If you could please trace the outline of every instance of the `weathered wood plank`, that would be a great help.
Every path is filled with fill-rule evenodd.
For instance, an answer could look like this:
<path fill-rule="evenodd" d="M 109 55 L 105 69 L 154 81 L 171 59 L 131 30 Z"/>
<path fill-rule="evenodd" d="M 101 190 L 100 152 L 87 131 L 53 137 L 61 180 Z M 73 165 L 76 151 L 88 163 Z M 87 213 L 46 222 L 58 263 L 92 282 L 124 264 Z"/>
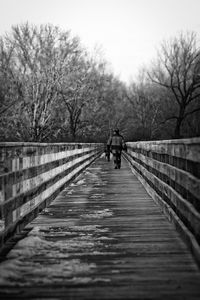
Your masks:
<path fill-rule="evenodd" d="M 200 272 L 193 258 L 173 226 L 161 212 L 160 208 L 155 203 L 142 185 L 133 174 L 125 161 L 123 161 L 121 170 L 113 170 L 113 161 L 109 163 L 101 159 L 90 167 L 57 197 L 26 229 L 31 230 L 27 237 L 18 243 L 9 254 L 3 266 L 4 270 L 11 270 L 7 277 L 0 271 L 0 295 L 5 299 L 115 299 L 200 299 Z"/>
<path fill-rule="evenodd" d="M 160 173 L 160 177 L 162 174 L 167 176 L 168 178 L 169 184 L 171 184 L 171 181 L 174 181 L 187 191 L 189 192 L 198 200 L 200 193 L 200 179 L 185 171 L 177 168 L 169 164 L 158 161 L 154 159 L 148 157 L 140 153 L 133 152 L 132 151 L 131 156 L 139 160 L 147 166 L 156 170 Z"/>
<path fill-rule="evenodd" d="M 160 203 L 163 210 L 168 215 L 170 219 L 178 228 L 192 250 L 200 264 L 200 155 L 200 138 L 194 139 L 160 141 L 128 143 L 128 152 L 125 156 L 136 170 L 136 176 L 140 177 L 141 181 L 147 188 L 156 202 Z"/>
<path fill-rule="evenodd" d="M 187 139 L 167 140 L 155 141 L 127 143 L 129 147 L 133 147 L 138 149 L 142 149 L 160 154 L 166 154 L 173 157 L 178 157 L 182 159 L 199 163 L 200 161 L 200 153 L 199 149 L 200 143 L 200 138 L 190 138 L 192 139 Z"/>
<path fill-rule="evenodd" d="M 167 203 L 171 206 L 173 210 L 176 210 L 176 213 L 179 214 L 184 217 L 186 221 L 193 230 L 197 237 L 199 235 L 200 231 L 200 214 L 191 203 L 188 202 L 180 195 L 169 185 L 165 183 L 159 178 L 150 172 L 144 167 L 138 163 L 136 161 L 132 160 L 132 164 L 135 165 L 140 172 L 144 174 L 145 177 L 150 183 L 151 181 L 155 189 L 159 190 L 162 195 L 163 201 L 164 199 L 165 201 L 164 196 L 166 196 L 168 200 Z"/>
<path fill-rule="evenodd" d="M 91 144 L 87 143 L 83 144 L 76 143 L 68 144 L 61 143 L 55 144 L 15 143 L 0 143 L 0 205 L 0 252 L 5 242 L 14 232 L 22 229 L 22 224 L 27 224 L 28 217 L 34 215 L 50 201 L 54 196 L 59 191 L 73 178 L 83 170 L 102 153 L 102 144 Z"/>

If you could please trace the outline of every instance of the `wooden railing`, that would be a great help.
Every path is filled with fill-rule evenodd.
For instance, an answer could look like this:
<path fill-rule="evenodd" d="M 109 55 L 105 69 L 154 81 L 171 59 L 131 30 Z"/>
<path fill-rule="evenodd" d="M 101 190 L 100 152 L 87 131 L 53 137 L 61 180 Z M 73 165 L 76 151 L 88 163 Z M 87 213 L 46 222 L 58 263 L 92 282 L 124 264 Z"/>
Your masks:
<path fill-rule="evenodd" d="M 200 264 L 200 138 L 196 138 L 192 139 L 189 139 L 162 141 L 140 142 L 127 143 L 127 153 L 124 154 L 126 158 L 132 166 L 132 170 L 144 185 L 149 193 L 162 209 L 180 232 L 189 246 L 196 259 Z"/>
<path fill-rule="evenodd" d="M 1 143 L 0 146 L 0 249 L 4 246 L 5 242 L 16 232 L 20 232 L 23 227 L 29 222 L 56 197 L 61 190 L 72 180 L 77 176 L 103 152 L 103 144 L 79 144 L 74 143 L 48 144 L 26 143 Z"/>

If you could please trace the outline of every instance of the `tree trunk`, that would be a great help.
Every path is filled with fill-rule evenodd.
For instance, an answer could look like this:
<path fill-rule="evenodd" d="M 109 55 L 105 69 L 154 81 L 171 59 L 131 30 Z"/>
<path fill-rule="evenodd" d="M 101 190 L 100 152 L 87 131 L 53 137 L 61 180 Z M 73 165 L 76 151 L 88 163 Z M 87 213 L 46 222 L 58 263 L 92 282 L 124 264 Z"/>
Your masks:
<path fill-rule="evenodd" d="M 74 123 L 73 117 L 70 117 L 70 133 L 73 143 L 75 141 L 76 137 L 76 127 Z"/>
<path fill-rule="evenodd" d="M 174 138 L 178 139 L 182 137 L 181 134 L 181 126 L 184 119 L 185 107 L 181 107 L 179 112 L 179 116 L 177 118 L 176 124 L 174 132 Z"/>
<path fill-rule="evenodd" d="M 181 134 L 180 133 L 182 120 L 178 118 L 176 124 L 174 132 L 174 138 L 178 139 L 181 138 Z"/>

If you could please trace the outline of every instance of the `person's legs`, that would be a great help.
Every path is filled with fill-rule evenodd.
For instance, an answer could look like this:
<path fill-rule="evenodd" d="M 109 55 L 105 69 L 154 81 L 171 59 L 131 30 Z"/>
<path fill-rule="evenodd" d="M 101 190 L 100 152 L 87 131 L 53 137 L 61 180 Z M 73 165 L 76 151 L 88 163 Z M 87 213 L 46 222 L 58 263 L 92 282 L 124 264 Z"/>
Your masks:
<path fill-rule="evenodd" d="M 114 159 L 114 163 L 115 169 L 121 168 L 120 167 L 120 158 L 118 150 L 117 152 L 116 150 L 113 154 Z"/>
<path fill-rule="evenodd" d="M 115 169 L 117 169 L 117 151 L 115 150 L 112 151 L 113 157 L 113 158 Z"/>
<path fill-rule="evenodd" d="M 121 151 L 119 150 L 114 150 L 113 152 L 112 150 L 114 161 L 114 163 L 115 169 L 120 169 L 121 165 Z"/>
<path fill-rule="evenodd" d="M 116 155 L 117 153 L 116 158 L 116 164 L 118 169 L 122 168 L 121 167 L 121 151 L 117 151 Z"/>

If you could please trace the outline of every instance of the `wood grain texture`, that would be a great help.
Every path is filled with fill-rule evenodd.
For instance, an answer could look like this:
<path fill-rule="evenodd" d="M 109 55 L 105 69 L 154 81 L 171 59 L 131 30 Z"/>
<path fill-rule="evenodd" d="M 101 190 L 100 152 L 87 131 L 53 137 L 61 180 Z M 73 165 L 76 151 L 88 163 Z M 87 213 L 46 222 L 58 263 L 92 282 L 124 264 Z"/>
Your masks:
<path fill-rule="evenodd" d="M 6 242 L 14 233 L 22 229 L 22 224 L 26 225 L 29 216 L 39 211 L 41 206 L 43 208 L 45 203 L 49 202 L 58 191 L 65 187 L 68 182 L 82 171 L 102 153 L 103 144 L 75 143 L 56 144 L 14 143 L 0 143 L 0 252 L 4 246 Z"/>
<path fill-rule="evenodd" d="M 200 179 L 192 175 L 192 174 L 181 169 L 179 169 L 169 164 L 158 161 L 152 158 L 146 156 L 140 153 L 132 152 L 131 151 L 131 156 L 139 161 L 145 165 L 145 166 L 153 169 L 156 170 L 160 177 L 162 177 L 162 175 L 165 175 L 170 185 L 172 185 L 171 181 L 175 182 L 180 186 L 189 192 L 195 197 L 197 198 L 197 202 L 199 200 L 200 190 Z"/>
<path fill-rule="evenodd" d="M 26 229 L 30 231 L 26 238 L 17 243 L 4 262 L 0 266 L 0 295 L 2 299 L 120 299 L 200 299 L 200 272 L 193 258 L 174 227 L 167 219 L 132 172 L 127 163 L 123 159 L 121 170 L 114 170 L 112 161 L 108 163 L 102 158 L 93 164 L 55 199 Z M 16 266 L 16 272 L 10 266 Z M 12 272 L 6 273 L 9 267 Z"/>
<path fill-rule="evenodd" d="M 162 195 L 163 200 L 166 201 L 179 216 L 181 219 L 184 218 L 185 222 L 192 230 L 197 238 L 199 238 L 200 230 L 200 214 L 192 204 L 181 196 L 180 194 L 169 185 L 164 182 L 163 181 L 163 180 L 156 176 L 145 168 L 143 165 L 137 162 L 133 159 L 129 157 L 129 161 L 131 161 L 131 164 L 137 168 L 149 182 L 151 182 L 155 190 L 161 195 Z"/>
<path fill-rule="evenodd" d="M 200 153 L 199 148 L 200 142 L 200 138 L 192 138 L 188 139 L 180 139 L 168 140 L 154 141 L 142 142 L 144 141 L 136 142 L 132 143 L 132 142 L 127 143 L 128 147 L 132 147 L 135 149 L 141 149 L 145 150 L 149 152 L 153 152 L 159 154 L 166 154 L 170 156 L 177 157 L 179 157 L 186 160 L 193 161 L 199 163 L 200 161 Z"/>

